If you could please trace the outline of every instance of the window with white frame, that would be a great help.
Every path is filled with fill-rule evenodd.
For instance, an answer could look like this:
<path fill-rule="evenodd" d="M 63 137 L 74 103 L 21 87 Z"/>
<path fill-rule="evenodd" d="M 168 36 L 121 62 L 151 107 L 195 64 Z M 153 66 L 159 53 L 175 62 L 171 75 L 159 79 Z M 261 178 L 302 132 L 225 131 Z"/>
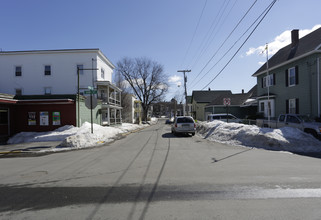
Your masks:
<path fill-rule="evenodd" d="M 275 74 L 270 74 L 270 75 L 263 77 L 262 87 L 264 88 L 269 87 L 273 85 L 275 85 Z"/>
<path fill-rule="evenodd" d="M 104 79 L 105 77 L 105 73 L 103 68 L 101 68 L 101 78 Z"/>
<path fill-rule="evenodd" d="M 289 99 L 289 113 L 292 114 L 296 114 L 296 99 Z"/>
<path fill-rule="evenodd" d="M 294 66 L 293 68 L 291 68 L 289 69 L 288 78 L 289 86 L 294 86 L 296 83 L 296 70 Z"/>
<path fill-rule="evenodd" d="M 22 67 L 20 66 L 16 66 L 15 69 L 15 76 L 22 76 Z"/>

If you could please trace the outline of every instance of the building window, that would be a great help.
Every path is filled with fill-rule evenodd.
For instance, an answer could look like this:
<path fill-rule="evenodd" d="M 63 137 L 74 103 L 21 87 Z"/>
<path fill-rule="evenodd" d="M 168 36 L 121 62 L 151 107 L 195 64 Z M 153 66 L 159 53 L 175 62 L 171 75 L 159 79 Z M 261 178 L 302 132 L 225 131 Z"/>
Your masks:
<path fill-rule="evenodd" d="M 20 96 L 22 95 L 22 89 L 18 88 L 16 88 L 15 91 L 15 95 Z"/>
<path fill-rule="evenodd" d="M 51 75 L 51 66 L 49 65 L 45 65 L 45 67 L 44 74 L 47 75 Z"/>
<path fill-rule="evenodd" d="M 101 78 L 104 79 L 105 77 L 105 73 L 103 68 L 101 68 Z"/>
<path fill-rule="evenodd" d="M 22 67 L 20 66 L 16 66 L 15 69 L 15 76 L 22 76 Z"/>
<path fill-rule="evenodd" d="M 45 95 L 51 95 L 51 87 L 45 87 L 44 90 Z"/>
<path fill-rule="evenodd" d="M 299 84 L 299 77 L 298 66 L 296 66 L 286 70 L 286 76 L 285 74 L 286 80 L 286 84 L 287 88 L 289 85 L 289 87 L 294 86 L 298 84 Z"/>
<path fill-rule="evenodd" d="M 36 112 L 28 112 L 28 125 L 36 125 Z"/>
<path fill-rule="evenodd" d="M 83 65 L 77 65 L 77 72 L 79 68 L 79 75 L 83 75 L 84 71 L 83 69 L 84 69 Z M 77 73 L 78 75 L 78 72 Z"/>
<path fill-rule="evenodd" d="M 270 74 L 270 75 L 263 77 L 262 88 L 270 87 L 271 86 L 275 85 L 275 74 Z"/>
<path fill-rule="evenodd" d="M 295 85 L 295 81 L 296 75 L 295 68 L 290 68 L 289 71 L 289 76 L 288 74 L 289 79 L 288 77 L 289 82 L 289 86 L 294 86 Z"/>
<path fill-rule="evenodd" d="M 260 102 L 260 112 L 264 112 L 264 108 L 265 104 L 264 102 Z"/>
<path fill-rule="evenodd" d="M 100 97 L 103 101 L 104 100 L 106 99 L 105 90 L 100 90 Z"/>
<path fill-rule="evenodd" d="M 296 114 L 296 99 L 289 99 L 289 113 L 292 114 Z"/>

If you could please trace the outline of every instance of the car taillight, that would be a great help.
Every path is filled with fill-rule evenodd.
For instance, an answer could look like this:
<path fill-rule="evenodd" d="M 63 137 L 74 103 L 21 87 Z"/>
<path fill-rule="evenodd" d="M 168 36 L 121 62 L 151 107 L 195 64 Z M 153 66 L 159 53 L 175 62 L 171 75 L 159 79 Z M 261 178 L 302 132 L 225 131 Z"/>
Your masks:
<path fill-rule="evenodd" d="M 175 122 L 175 126 L 177 129 L 177 124 Z"/>
<path fill-rule="evenodd" d="M 194 122 L 194 128 L 196 128 L 196 124 Z"/>

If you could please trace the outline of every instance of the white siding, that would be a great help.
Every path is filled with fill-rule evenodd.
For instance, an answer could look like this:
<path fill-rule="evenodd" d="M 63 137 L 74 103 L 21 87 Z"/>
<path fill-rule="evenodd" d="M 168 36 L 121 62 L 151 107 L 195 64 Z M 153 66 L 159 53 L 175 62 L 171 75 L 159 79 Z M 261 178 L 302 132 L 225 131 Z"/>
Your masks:
<path fill-rule="evenodd" d="M 44 95 L 44 87 L 50 87 L 52 94 L 77 94 L 77 65 L 83 65 L 84 68 L 89 69 L 93 67 L 99 69 L 98 71 L 84 70 L 80 77 L 80 87 L 85 89 L 92 84 L 93 73 L 94 75 L 94 79 L 111 82 L 113 69 L 105 60 L 105 58 L 100 55 L 98 50 L 92 49 L 94 50 L 75 50 L 22 52 L 0 52 L 0 93 L 15 94 L 15 88 L 22 88 L 22 95 Z M 22 66 L 22 76 L 16 77 L 15 74 L 15 66 Z M 51 65 L 51 75 L 49 76 L 44 75 L 44 69 L 45 65 Z M 101 79 L 100 72 L 100 68 L 104 68 L 105 74 L 105 79 Z M 92 64 L 92 59 L 98 60 L 97 62 L 93 62 L 94 66 Z"/>

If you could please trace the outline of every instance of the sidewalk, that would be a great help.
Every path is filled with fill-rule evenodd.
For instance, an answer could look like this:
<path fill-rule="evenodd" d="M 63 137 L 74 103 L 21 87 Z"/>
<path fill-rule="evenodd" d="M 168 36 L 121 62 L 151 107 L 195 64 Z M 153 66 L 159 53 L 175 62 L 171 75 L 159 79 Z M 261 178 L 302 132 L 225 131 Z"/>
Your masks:
<path fill-rule="evenodd" d="M 56 148 L 62 142 L 60 141 L 53 141 L 49 142 L 34 142 L 26 143 L 14 144 L 0 145 L 0 157 L 7 156 L 13 156 L 18 155 L 20 156 L 24 154 L 27 155 L 33 154 L 45 149 L 52 148 Z"/>

